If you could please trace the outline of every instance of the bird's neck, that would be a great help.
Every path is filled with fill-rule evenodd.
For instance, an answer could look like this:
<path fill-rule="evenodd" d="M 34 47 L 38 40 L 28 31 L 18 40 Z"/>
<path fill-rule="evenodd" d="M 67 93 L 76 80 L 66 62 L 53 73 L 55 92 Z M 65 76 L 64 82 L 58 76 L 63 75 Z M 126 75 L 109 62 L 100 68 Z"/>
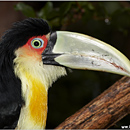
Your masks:
<path fill-rule="evenodd" d="M 29 53 L 29 51 L 24 51 L 22 50 L 24 49 L 20 48 L 14 53 L 16 53 L 16 57 L 14 60 L 14 71 L 16 76 L 18 76 L 21 81 L 22 96 L 25 102 L 25 105 L 22 106 L 17 128 L 20 129 L 42 129 L 44 128 L 46 123 L 47 109 L 47 94 L 48 88 L 57 78 L 66 74 L 65 68 L 61 67 L 44 65 L 43 64 L 41 57 L 42 56 L 37 55 L 37 53 Z"/>
<path fill-rule="evenodd" d="M 47 90 L 46 90 L 44 85 L 37 77 L 33 77 L 33 76 L 29 74 L 25 74 L 25 78 L 27 79 L 26 86 L 27 88 L 24 96 L 25 104 L 22 108 L 18 124 L 18 129 L 41 129 L 45 128 L 46 123 L 47 111 Z"/>
<path fill-rule="evenodd" d="M 29 57 L 26 53 L 26 55 L 17 55 L 17 56 L 14 60 L 15 65 L 14 67 L 15 75 L 18 76 L 21 81 L 22 97 L 25 103 L 22 107 L 21 109 L 20 116 L 18 122 L 17 128 L 15 129 L 41 129 L 45 128 L 47 115 L 47 97 L 48 85 L 44 75 L 43 63 L 40 61 L 40 57 L 35 56 L 33 57 L 30 55 Z"/>
<path fill-rule="evenodd" d="M 32 69 L 32 72 L 31 72 L 25 69 L 27 69 L 23 64 L 22 68 L 18 68 L 19 74 L 20 80 L 21 78 L 22 88 L 22 96 L 25 102 L 25 103 L 21 109 L 20 117 L 19 119 L 17 128 L 20 129 L 41 129 L 45 128 L 46 123 L 47 111 L 47 90 L 45 86 L 43 81 L 42 80 L 42 74 L 41 76 L 37 74 L 38 69 L 35 69 L 35 74 Z"/>

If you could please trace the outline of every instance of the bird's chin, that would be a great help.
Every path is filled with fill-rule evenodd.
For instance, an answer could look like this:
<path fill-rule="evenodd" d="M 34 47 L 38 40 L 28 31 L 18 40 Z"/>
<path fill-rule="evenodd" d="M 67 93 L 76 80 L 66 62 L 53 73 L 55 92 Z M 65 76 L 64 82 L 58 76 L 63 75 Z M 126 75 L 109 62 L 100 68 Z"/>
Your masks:
<path fill-rule="evenodd" d="M 77 33 L 64 31 L 56 31 L 58 32 L 51 33 L 50 39 L 48 43 L 48 44 L 52 45 L 51 48 L 46 50 L 46 54 L 43 53 L 43 63 L 46 64 L 51 64 L 59 66 L 63 66 L 68 67 L 74 69 L 84 69 L 95 70 L 100 71 L 109 72 L 122 75 L 130 76 L 130 61 L 119 51 L 113 47 L 108 44 L 97 39 L 89 36 Z"/>

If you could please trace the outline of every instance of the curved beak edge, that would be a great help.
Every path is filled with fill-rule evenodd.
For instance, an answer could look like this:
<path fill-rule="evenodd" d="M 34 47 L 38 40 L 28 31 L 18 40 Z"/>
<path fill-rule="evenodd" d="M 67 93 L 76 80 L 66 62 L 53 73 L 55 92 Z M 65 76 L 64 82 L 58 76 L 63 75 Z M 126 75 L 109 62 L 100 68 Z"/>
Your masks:
<path fill-rule="evenodd" d="M 130 76 L 130 61 L 119 51 L 113 47 L 108 44 L 97 39 L 89 36 L 78 33 L 63 31 L 59 31 L 55 32 L 55 39 L 57 39 L 52 41 L 55 41 L 54 45 L 51 51 L 52 51 L 50 55 L 52 56 L 53 54 L 53 63 L 55 62 L 56 64 L 74 69 L 84 69 L 101 71 L 113 73 L 123 75 Z M 43 58 L 43 63 L 47 63 Z M 50 64 L 51 64 L 51 62 L 47 62 Z"/>

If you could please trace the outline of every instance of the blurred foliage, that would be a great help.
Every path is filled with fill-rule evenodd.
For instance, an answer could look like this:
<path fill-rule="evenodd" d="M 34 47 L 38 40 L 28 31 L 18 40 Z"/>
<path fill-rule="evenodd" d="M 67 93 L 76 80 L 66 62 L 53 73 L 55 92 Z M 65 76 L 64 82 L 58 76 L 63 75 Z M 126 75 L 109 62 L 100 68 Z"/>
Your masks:
<path fill-rule="evenodd" d="M 130 2 L 89 2 L 72 1 L 70 2 L 39 2 L 41 5 L 35 9 L 34 7 L 38 2 L 32 2 L 31 4 L 27 2 L 20 2 L 15 6 L 15 10 L 20 11 L 27 17 L 36 17 L 46 19 L 53 30 L 65 30 L 74 31 L 90 35 L 106 42 L 114 46 L 126 55 L 130 60 Z M 49 100 L 48 104 L 49 106 L 49 110 L 47 124 L 47 128 L 55 128 L 59 124 L 66 118 L 71 115 L 86 104 L 96 97 L 102 92 L 110 86 L 116 81 L 121 78 L 121 76 L 108 73 L 89 71 L 73 70 L 73 74 L 69 72 L 67 77 L 63 77 L 54 84 L 52 88 L 49 89 Z M 121 128 L 121 125 L 125 125 L 129 124 L 130 116 L 128 116 L 121 120 L 114 126 L 111 128 Z"/>
<path fill-rule="evenodd" d="M 130 27 L 130 19 L 128 18 L 130 14 L 130 8 L 128 7 L 124 7 L 126 6 L 120 3 L 122 2 L 60 2 L 60 5 L 59 3 L 57 7 L 56 4 L 54 8 L 54 2 L 46 2 L 46 3 L 39 11 L 35 11 L 32 7 L 26 4 L 26 2 L 19 2 L 15 7 L 16 10 L 22 11 L 23 14 L 28 17 L 36 17 L 46 19 L 51 27 L 53 28 L 57 28 L 61 29 L 65 26 L 67 29 L 67 26 L 76 22 L 79 20 L 83 20 L 81 21 L 86 23 L 85 24 L 89 23 L 90 20 L 92 20 L 100 23 L 95 23 L 100 26 L 101 26 L 102 23 L 99 22 L 103 22 L 103 24 L 110 25 L 115 28 L 119 29 L 119 31 L 122 31 L 127 34 L 127 27 Z"/>

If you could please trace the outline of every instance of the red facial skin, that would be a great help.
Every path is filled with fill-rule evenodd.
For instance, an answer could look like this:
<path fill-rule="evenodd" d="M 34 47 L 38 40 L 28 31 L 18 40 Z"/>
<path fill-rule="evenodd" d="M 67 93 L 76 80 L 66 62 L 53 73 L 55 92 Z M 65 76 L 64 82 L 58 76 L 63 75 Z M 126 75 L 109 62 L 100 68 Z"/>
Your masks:
<path fill-rule="evenodd" d="M 31 50 L 35 52 L 37 52 L 37 54 L 41 55 L 42 53 L 45 49 L 47 45 L 48 41 L 48 40 L 45 35 L 41 36 L 37 36 L 31 37 L 23 47 L 29 50 Z M 35 38 L 41 38 L 44 42 L 43 47 L 35 48 L 31 45 L 31 41 Z"/>

